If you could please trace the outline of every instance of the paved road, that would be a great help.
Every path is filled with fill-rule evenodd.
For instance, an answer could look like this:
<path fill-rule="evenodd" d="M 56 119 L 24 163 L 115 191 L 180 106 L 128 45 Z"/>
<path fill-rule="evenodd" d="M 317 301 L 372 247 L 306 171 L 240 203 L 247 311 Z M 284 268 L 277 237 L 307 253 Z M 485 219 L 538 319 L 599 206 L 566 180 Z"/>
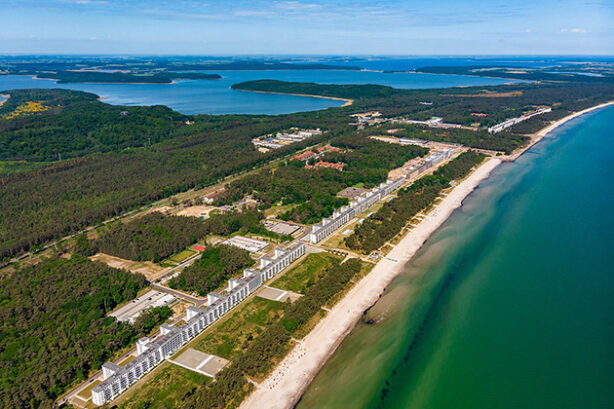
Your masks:
<path fill-rule="evenodd" d="M 165 286 L 160 285 L 156 284 L 152 284 L 153 289 L 157 290 L 171 294 L 180 299 L 183 299 L 194 303 L 197 307 L 205 303 L 208 299 L 202 299 L 194 297 L 184 293 Z"/>

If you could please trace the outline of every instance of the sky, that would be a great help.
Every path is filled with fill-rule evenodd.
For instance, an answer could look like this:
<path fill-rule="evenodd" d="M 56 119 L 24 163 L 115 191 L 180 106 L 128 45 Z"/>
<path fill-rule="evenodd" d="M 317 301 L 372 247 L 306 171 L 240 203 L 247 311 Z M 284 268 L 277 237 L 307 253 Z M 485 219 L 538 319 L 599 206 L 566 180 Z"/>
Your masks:
<path fill-rule="evenodd" d="M 146 54 L 199 55 L 285 54 L 298 55 L 614 55 L 614 0 L 506 0 L 432 0 L 428 1 L 300 0 L 61 0 L 0 0 L 0 54 Z"/>

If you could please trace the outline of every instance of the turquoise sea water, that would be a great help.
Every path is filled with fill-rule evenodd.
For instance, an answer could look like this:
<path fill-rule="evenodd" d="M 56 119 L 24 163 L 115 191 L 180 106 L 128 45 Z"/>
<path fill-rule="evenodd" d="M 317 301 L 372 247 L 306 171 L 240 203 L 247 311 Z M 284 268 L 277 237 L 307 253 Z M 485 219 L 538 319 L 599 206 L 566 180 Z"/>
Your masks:
<path fill-rule="evenodd" d="M 205 113 L 210 114 L 279 114 L 322 109 L 342 105 L 341 101 L 319 98 L 253 93 L 231 90 L 230 86 L 240 82 L 259 79 L 274 79 L 286 81 L 311 82 L 330 84 L 376 84 L 408 89 L 443 88 L 458 86 L 485 85 L 495 85 L 510 82 L 509 80 L 463 76 L 404 73 L 385 74 L 380 72 L 360 71 L 308 70 L 288 71 L 227 71 L 213 72 L 222 75 L 222 80 L 179 80 L 174 84 L 58 84 L 54 81 L 34 79 L 29 76 L 0 76 L 0 91 L 5 90 L 27 88 L 66 88 L 91 92 L 103 97 L 105 102 L 112 104 L 133 105 L 165 105 L 185 114 Z"/>
<path fill-rule="evenodd" d="M 513 163 L 503 164 L 464 203 L 430 239 L 323 368 L 299 403 L 298 409 L 314 408 L 517 409 L 614 408 L 614 108 L 607 108 L 571 121 Z"/>

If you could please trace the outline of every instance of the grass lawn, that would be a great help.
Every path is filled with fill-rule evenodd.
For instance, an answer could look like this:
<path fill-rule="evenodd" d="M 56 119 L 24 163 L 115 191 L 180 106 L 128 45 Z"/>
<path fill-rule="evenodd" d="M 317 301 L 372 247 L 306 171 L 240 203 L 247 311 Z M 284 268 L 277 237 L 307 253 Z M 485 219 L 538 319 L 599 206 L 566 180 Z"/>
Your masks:
<path fill-rule="evenodd" d="M 101 383 L 101 381 L 97 379 L 76 395 L 84 400 L 87 400 L 91 397 L 92 389 L 96 386 Z"/>
<path fill-rule="evenodd" d="M 197 253 L 197 251 L 188 249 L 186 249 L 177 254 L 174 255 L 168 258 L 168 260 L 175 263 L 180 264 Z"/>
<path fill-rule="evenodd" d="M 187 394 L 196 388 L 201 387 L 206 383 L 210 381 L 210 378 L 170 363 L 164 363 L 147 382 L 137 387 L 130 390 L 126 393 L 126 398 L 117 406 L 122 409 L 163 408 L 170 408 L 177 407 Z"/>
<path fill-rule="evenodd" d="M 125 366 L 130 362 L 136 358 L 136 356 L 132 355 L 131 355 L 119 363 L 120 366 Z"/>
<path fill-rule="evenodd" d="M 282 314 L 284 304 L 280 302 L 268 300 L 256 297 L 231 312 L 230 317 L 214 325 L 206 330 L 197 338 L 192 347 L 205 353 L 214 354 L 229 360 L 233 358 L 242 350 L 269 324 L 277 320 Z"/>
<path fill-rule="evenodd" d="M 264 215 L 265 217 L 274 216 L 276 217 L 280 215 L 289 211 L 298 206 L 298 204 L 294 203 L 293 204 L 283 205 L 275 205 L 265 210 L 264 211 Z"/>
<path fill-rule="evenodd" d="M 327 267 L 336 261 L 340 261 L 341 257 L 328 253 L 315 253 L 307 255 L 305 259 L 299 264 L 294 267 L 269 285 L 273 287 L 304 294 L 307 288 L 315 283 L 319 274 L 323 273 Z"/>

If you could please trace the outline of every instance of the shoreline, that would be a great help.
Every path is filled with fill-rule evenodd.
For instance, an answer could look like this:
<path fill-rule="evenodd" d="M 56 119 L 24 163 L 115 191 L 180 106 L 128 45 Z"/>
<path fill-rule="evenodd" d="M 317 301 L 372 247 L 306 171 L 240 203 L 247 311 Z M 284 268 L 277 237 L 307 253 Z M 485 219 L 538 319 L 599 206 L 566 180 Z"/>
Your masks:
<path fill-rule="evenodd" d="M 610 101 L 587 108 L 568 115 L 554 122 L 531 135 L 531 141 L 524 147 L 508 156 L 503 158 L 504 161 L 513 161 L 515 160 L 554 130 L 571 120 L 585 114 L 614 104 L 614 101 Z"/>
<path fill-rule="evenodd" d="M 403 270 L 405 266 L 428 239 L 449 217 L 458 208 L 462 206 L 463 200 L 477 188 L 481 182 L 490 176 L 491 172 L 503 162 L 513 161 L 554 130 L 569 121 L 589 112 L 614 104 L 613 100 L 571 114 L 554 122 L 534 134 L 529 144 L 511 155 L 503 158 L 491 157 L 481 164 L 459 184 L 415 226 L 400 241 L 366 276 L 362 278 L 298 344 L 277 366 L 271 374 L 240 404 L 240 409 L 257 409 L 263 407 L 274 409 L 286 409 L 295 406 L 320 370 L 359 321 L 365 311 L 376 303 L 385 289 Z"/>
<path fill-rule="evenodd" d="M 326 99 L 341 101 L 345 102 L 341 107 L 351 106 L 355 100 L 346 98 L 325 96 L 319 95 L 307 94 L 293 93 L 289 93 L 269 91 L 248 90 L 242 89 L 238 89 L 230 88 L 236 91 L 249 92 L 264 94 L 288 95 L 294 96 L 307 97 Z"/>
<path fill-rule="evenodd" d="M 489 158 L 459 184 L 413 228 L 401 240 L 384 258 L 377 263 L 370 273 L 361 279 L 330 311 L 302 341 L 281 362 L 273 372 L 241 405 L 240 409 L 253 409 L 265 407 L 272 409 L 284 409 L 294 407 L 315 376 L 360 319 L 365 311 L 379 300 L 382 293 L 392 280 L 401 273 L 405 265 L 423 245 L 434 231 L 445 222 L 455 209 L 461 206 L 463 201 L 502 161 L 497 158 Z M 267 387 L 270 383 L 275 383 L 272 389 Z"/>

